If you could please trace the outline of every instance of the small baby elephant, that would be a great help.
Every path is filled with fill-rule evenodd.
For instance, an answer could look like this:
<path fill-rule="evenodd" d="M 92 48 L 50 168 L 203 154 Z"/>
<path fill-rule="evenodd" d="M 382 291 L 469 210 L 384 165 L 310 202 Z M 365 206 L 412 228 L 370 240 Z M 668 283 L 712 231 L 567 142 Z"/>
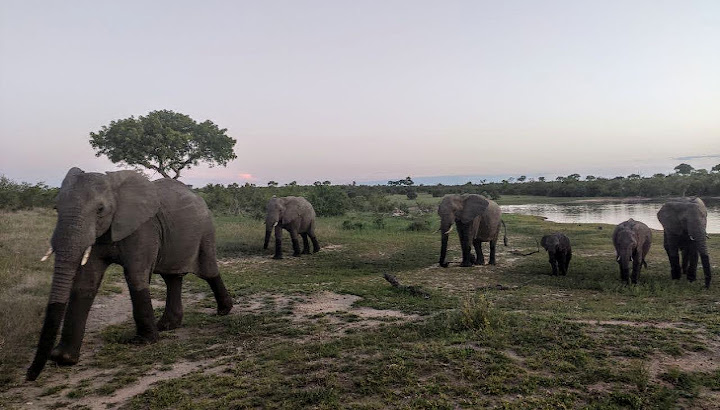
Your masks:
<path fill-rule="evenodd" d="M 633 284 L 637 284 L 638 275 L 643 264 L 647 269 L 647 264 L 645 258 L 650 248 L 652 240 L 652 233 L 648 226 L 641 222 L 632 219 L 618 224 L 613 233 L 613 241 L 616 251 L 617 257 L 616 259 L 619 264 L 621 277 L 622 281 L 627 283 L 631 280 Z M 632 263 L 632 276 L 629 275 L 629 267 L 631 261 Z"/>
<path fill-rule="evenodd" d="M 558 275 L 558 269 L 561 275 L 566 276 L 572 254 L 571 247 L 569 238 L 565 235 L 561 233 L 553 233 L 542 237 L 541 242 L 541 246 L 548 252 L 549 258 L 549 262 L 552 268 L 552 275 Z"/>

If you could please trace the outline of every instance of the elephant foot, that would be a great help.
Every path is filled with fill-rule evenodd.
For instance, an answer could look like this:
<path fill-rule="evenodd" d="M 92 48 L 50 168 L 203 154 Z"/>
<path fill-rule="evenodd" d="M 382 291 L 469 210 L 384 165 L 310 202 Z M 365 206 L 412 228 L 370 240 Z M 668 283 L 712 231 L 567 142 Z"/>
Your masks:
<path fill-rule="evenodd" d="M 171 330 L 181 327 L 182 318 L 178 319 L 169 319 L 164 316 L 157 322 L 157 328 L 159 332 Z"/>
<path fill-rule="evenodd" d="M 72 352 L 61 344 L 52 350 L 50 355 L 50 359 L 56 363 L 61 366 L 69 366 L 77 364 L 79 360 L 79 354 L 75 352 Z"/>
<path fill-rule="evenodd" d="M 233 303 L 231 299 L 227 301 L 222 302 L 224 303 L 218 305 L 217 311 L 217 315 L 220 316 L 224 316 L 229 314 L 233 307 Z"/>
<path fill-rule="evenodd" d="M 490 260 L 489 263 L 489 265 L 494 265 L 492 266 L 496 265 L 496 261 L 494 260 Z"/>
<path fill-rule="evenodd" d="M 449 263 L 445 262 L 445 263 L 440 262 L 442 263 L 439 263 L 439 266 L 443 268 L 447 268 L 449 267 Z"/>
<path fill-rule="evenodd" d="M 143 335 L 137 334 L 127 342 L 133 345 L 144 345 L 156 343 L 159 339 L 159 335 L 156 331 L 154 335 Z"/>
<path fill-rule="evenodd" d="M 279 260 L 283 259 L 283 256 L 281 255 L 275 255 L 274 254 L 273 259 Z"/>
<path fill-rule="evenodd" d="M 301 253 L 297 252 L 299 253 L 293 253 L 292 256 L 295 257 L 300 257 L 301 255 Z"/>
<path fill-rule="evenodd" d="M 473 263 L 469 261 L 463 261 L 460 265 L 460 267 L 472 267 L 473 265 Z"/>
<path fill-rule="evenodd" d="M 307 250 L 303 250 L 302 254 L 309 254 L 311 253 L 309 249 Z"/>

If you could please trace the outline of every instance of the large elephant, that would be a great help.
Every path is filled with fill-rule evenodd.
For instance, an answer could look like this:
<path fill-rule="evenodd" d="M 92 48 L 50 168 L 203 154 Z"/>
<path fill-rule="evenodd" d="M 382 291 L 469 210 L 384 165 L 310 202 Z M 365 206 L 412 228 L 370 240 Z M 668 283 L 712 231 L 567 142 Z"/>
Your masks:
<path fill-rule="evenodd" d="M 647 269 L 647 264 L 645 258 L 648 253 L 651 246 L 652 238 L 652 233 L 649 227 L 641 222 L 631 219 L 617 225 L 613 233 L 613 241 L 616 251 L 616 259 L 619 264 L 622 281 L 627 282 L 632 281 L 633 285 L 637 283 L 638 275 L 643 264 Z M 632 276 L 629 275 L 630 265 L 632 261 Z"/>
<path fill-rule="evenodd" d="M 48 358 L 64 366 L 77 363 L 84 334 L 87 316 L 107 267 L 113 263 L 121 265 L 128 285 L 139 342 L 156 342 L 159 330 L 173 329 L 181 324 L 182 316 L 181 290 L 183 274 L 191 272 L 206 280 L 215 294 L 218 315 L 228 314 L 234 304 L 220 277 L 217 266 L 214 229 L 210 212 L 202 199 L 177 180 L 163 179 L 151 182 L 139 173 L 131 171 L 88 173 L 73 167 L 63 180 L 57 199 L 58 220 L 51 240 L 51 247 L 43 260 L 55 253 L 54 273 L 49 300 L 35 358 L 27 373 L 27 380 L 36 380 Z M 156 324 L 149 289 L 151 273 L 159 273 L 167 284 L 166 311 Z M 63 315 L 64 321 L 60 343 L 53 349 Z"/>
<path fill-rule="evenodd" d="M 477 194 L 467 194 L 461 195 L 453 194 L 445 196 L 437 209 L 441 220 L 441 249 L 439 265 L 443 267 L 448 267 L 446 260 L 448 240 L 454 222 L 456 226 L 461 244 L 463 258 L 461 266 L 466 267 L 477 264 L 481 265 L 485 262 L 481 247 L 481 242 L 490 242 L 489 264 L 496 265 L 496 245 L 500 230 L 501 224 L 504 226 L 501 216 L 500 208 L 495 202 Z M 477 252 L 477 258 L 473 257 L 471 250 L 471 243 Z M 505 231 L 504 242 L 507 247 L 507 237 Z"/>
<path fill-rule="evenodd" d="M 567 273 L 572 256 L 572 250 L 569 238 L 564 233 L 553 233 L 542 237 L 540 244 L 548 253 L 550 263 L 553 275 L 558 275 L 558 271 L 564 277 Z"/>
<path fill-rule="evenodd" d="M 308 238 L 309 237 L 313 245 L 313 253 L 318 252 L 320 247 L 315 234 L 315 219 L 316 215 L 313 207 L 306 199 L 301 197 L 288 196 L 286 197 L 274 197 L 269 200 L 266 210 L 266 230 L 264 244 L 264 249 L 267 249 L 273 229 L 275 234 L 275 250 L 274 259 L 282 259 L 282 229 L 286 229 L 290 234 L 294 252 L 293 256 L 301 256 L 298 235 L 303 238 L 303 248 L 302 253 L 306 254 L 310 253 Z"/>
<path fill-rule="evenodd" d="M 711 268 L 706 240 L 707 210 L 702 200 L 698 198 L 680 198 L 665 203 L 658 212 L 657 216 L 664 229 L 664 247 L 668 255 L 671 268 L 671 278 L 680 280 L 681 274 L 686 274 L 689 281 L 695 281 L 699 254 L 703 267 L 705 279 L 705 286 L 709 288 L 711 281 Z M 679 261 L 679 252 L 682 252 L 682 268 Z"/>

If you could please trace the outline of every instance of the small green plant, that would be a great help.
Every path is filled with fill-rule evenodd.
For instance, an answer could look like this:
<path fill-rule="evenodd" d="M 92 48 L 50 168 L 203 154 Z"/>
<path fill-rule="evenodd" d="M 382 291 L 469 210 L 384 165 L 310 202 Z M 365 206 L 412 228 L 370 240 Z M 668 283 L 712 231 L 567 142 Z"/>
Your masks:
<path fill-rule="evenodd" d="M 490 302 L 482 295 L 476 295 L 463 300 L 459 313 L 457 324 L 462 330 L 480 331 L 491 332 L 493 328 L 497 328 L 501 322 L 500 317 L 500 313 L 495 310 Z"/>
<path fill-rule="evenodd" d="M 408 190 L 408 192 L 406 194 L 407 199 L 412 200 L 416 199 L 418 196 L 417 192 L 414 190 Z"/>
<path fill-rule="evenodd" d="M 385 220 L 383 216 L 384 215 L 377 215 L 373 220 L 373 222 L 374 226 L 378 229 L 384 229 L 386 226 Z"/>
<path fill-rule="evenodd" d="M 415 220 L 410 223 L 410 224 L 407 229 L 409 231 L 429 231 L 430 229 L 430 222 L 426 220 Z"/>
<path fill-rule="evenodd" d="M 348 220 L 344 220 L 342 224 L 342 229 L 347 230 L 360 230 L 364 229 L 364 223 L 359 221 Z"/>

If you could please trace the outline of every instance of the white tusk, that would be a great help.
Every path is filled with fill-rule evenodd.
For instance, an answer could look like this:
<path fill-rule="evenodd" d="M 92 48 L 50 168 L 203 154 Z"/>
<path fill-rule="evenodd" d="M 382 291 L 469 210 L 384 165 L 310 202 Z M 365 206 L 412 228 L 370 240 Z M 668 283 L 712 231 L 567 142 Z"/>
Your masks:
<path fill-rule="evenodd" d="M 278 224 L 278 222 L 275 222 L 272 227 L 273 228 L 275 228 Z"/>
<path fill-rule="evenodd" d="M 446 235 L 447 235 L 453 230 L 454 226 L 455 225 L 451 225 L 451 227 L 443 234 Z"/>
<path fill-rule="evenodd" d="M 92 245 L 88 247 L 83 255 L 82 261 L 81 262 L 81 266 L 84 266 L 87 262 L 92 249 Z"/>
<path fill-rule="evenodd" d="M 694 239 L 692 235 L 689 235 L 689 237 L 691 241 L 695 241 L 695 237 Z"/>
<path fill-rule="evenodd" d="M 42 262 L 46 261 L 51 255 L 54 251 L 52 247 L 53 246 L 50 246 L 47 252 L 41 259 Z"/>
<path fill-rule="evenodd" d="M 621 256 L 617 256 L 616 261 L 619 262 L 621 258 L 619 257 Z"/>

